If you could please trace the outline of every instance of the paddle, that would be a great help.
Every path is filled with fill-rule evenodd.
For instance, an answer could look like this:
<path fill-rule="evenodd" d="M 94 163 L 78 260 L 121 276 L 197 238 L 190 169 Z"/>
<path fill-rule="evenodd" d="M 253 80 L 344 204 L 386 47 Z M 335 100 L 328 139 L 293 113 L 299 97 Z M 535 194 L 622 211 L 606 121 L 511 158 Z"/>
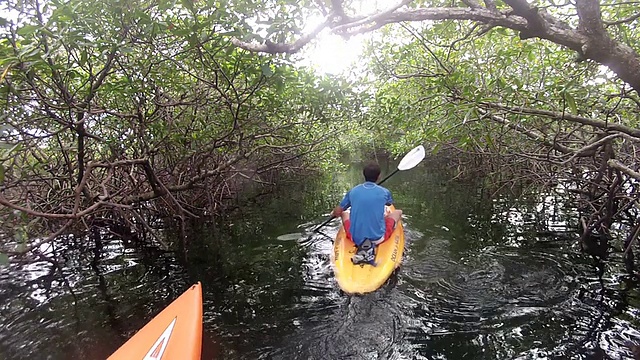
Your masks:
<path fill-rule="evenodd" d="M 423 160 L 425 156 L 425 150 L 423 146 L 419 145 L 413 149 L 403 157 L 398 166 L 394 171 L 380 181 L 379 180 L 378 185 L 382 184 L 392 176 L 398 172 L 408 170 L 413 168 L 419 164 Z M 312 231 L 317 232 L 323 227 L 333 220 L 336 217 L 332 216 L 317 227 Z"/>
<path fill-rule="evenodd" d="M 425 157 L 425 150 L 423 146 L 419 145 L 411 150 L 411 151 L 404 156 L 394 171 L 380 181 L 378 184 L 379 185 L 383 183 L 399 171 L 402 171 L 411 169 L 418 165 Z M 290 241 L 299 239 L 302 234 L 300 233 L 292 233 L 278 236 L 277 239 L 283 241 Z M 313 231 L 315 233 L 320 233 L 328 237 L 329 236 L 319 231 L 319 230 L 333 220 L 336 217 L 331 217 L 320 225 L 316 227 Z M 312 236 L 309 236 L 308 241 L 310 240 Z"/>

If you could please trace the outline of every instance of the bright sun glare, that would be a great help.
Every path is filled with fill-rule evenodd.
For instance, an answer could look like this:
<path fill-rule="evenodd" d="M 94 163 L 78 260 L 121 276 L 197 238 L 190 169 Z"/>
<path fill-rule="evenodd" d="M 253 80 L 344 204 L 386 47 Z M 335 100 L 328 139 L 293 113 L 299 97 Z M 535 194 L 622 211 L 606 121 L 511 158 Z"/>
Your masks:
<path fill-rule="evenodd" d="M 356 35 L 346 39 L 340 36 L 333 34 L 327 28 L 318 35 L 318 37 L 304 47 L 299 54 L 299 61 L 301 65 L 312 67 L 321 74 L 340 74 L 345 72 L 349 66 L 357 62 L 364 49 L 365 35 Z M 0 17 L 12 20 L 17 20 L 18 16 L 17 12 L 7 10 L 6 8 L 0 7 Z M 310 32 L 324 20 L 320 17 L 315 17 L 308 21 L 304 33 Z"/>
<path fill-rule="evenodd" d="M 329 29 L 325 29 L 309 44 L 301 51 L 300 58 L 300 64 L 312 67 L 322 74 L 339 74 L 345 72 L 349 66 L 356 62 L 362 54 L 364 47 L 365 35 L 354 35 L 347 39 L 332 33 Z M 317 16 L 309 19 L 302 33 L 309 33 L 325 20 L 321 17 Z"/>
<path fill-rule="evenodd" d="M 339 74 L 345 72 L 349 66 L 356 62 L 362 54 L 364 47 L 364 38 L 360 35 L 345 39 L 337 35 L 322 32 L 314 43 L 308 45 L 308 49 L 303 51 L 303 59 L 301 62 L 314 68 L 319 72 L 325 74 Z"/>

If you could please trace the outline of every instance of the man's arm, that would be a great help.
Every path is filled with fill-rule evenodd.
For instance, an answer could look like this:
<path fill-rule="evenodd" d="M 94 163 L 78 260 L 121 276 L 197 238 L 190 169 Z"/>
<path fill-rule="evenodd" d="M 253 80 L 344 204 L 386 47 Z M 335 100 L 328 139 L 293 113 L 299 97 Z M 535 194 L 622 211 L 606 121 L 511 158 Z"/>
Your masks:
<path fill-rule="evenodd" d="M 350 192 L 351 191 L 347 192 L 342 200 L 339 205 L 335 207 L 331 213 L 332 218 L 333 217 L 340 217 L 344 211 L 344 210 L 348 209 L 351 205 L 350 198 Z"/>
<path fill-rule="evenodd" d="M 337 205 L 332 211 L 330 215 L 332 216 L 330 217 L 340 217 L 344 211 L 344 210 L 341 206 Z"/>
<path fill-rule="evenodd" d="M 388 206 L 393 204 L 393 202 L 394 202 L 390 191 L 387 188 L 386 195 L 386 205 Z"/>

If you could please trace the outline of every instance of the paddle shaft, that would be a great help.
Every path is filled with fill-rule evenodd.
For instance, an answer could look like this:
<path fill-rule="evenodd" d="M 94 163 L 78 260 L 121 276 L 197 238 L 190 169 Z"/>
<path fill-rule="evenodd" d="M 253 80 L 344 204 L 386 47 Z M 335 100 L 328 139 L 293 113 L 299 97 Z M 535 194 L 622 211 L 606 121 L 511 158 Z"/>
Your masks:
<path fill-rule="evenodd" d="M 335 216 L 331 216 L 330 218 L 325 221 L 313 230 L 313 232 L 318 232 L 319 228 L 320 229 L 336 218 Z M 395 170 L 380 181 L 379 180 L 378 185 L 380 185 L 390 178 L 392 176 L 397 173 L 401 169 L 397 168 Z"/>

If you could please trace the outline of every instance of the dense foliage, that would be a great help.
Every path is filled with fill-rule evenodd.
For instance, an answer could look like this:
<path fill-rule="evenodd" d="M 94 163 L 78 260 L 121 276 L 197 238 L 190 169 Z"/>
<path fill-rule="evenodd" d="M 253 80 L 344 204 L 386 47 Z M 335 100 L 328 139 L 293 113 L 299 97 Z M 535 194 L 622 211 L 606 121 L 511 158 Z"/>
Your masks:
<path fill-rule="evenodd" d="M 373 41 L 369 55 L 378 86 L 372 116 L 380 126 L 394 128 L 413 142 L 421 139 L 432 143 L 435 153 L 442 149 L 461 154 L 452 161 L 459 175 L 481 173 L 490 174 L 493 188 L 525 183 L 562 191 L 565 196 L 571 194 L 579 203 L 579 217 L 572 222 L 582 232 L 581 243 L 586 251 L 599 258 L 606 258 L 612 247 L 623 251 L 630 268 L 633 261 L 631 246 L 637 237 L 640 224 L 637 220 L 638 174 L 637 144 L 640 139 L 640 99 L 632 79 L 626 79 L 609 60 L 599 63 L 562 44 L 534 38 L 522 30 L 464 21 L 446 21 L 437 23 L 401 24 L 383 29 L 384 35 Z M 635 49 L 639 48 L 635 9 L 630 4 L 602 5 L 602 20 L 611 35 L 610 40 Z M 540 12 L 546 20 L 552 17 L 568 26 L 578 24 L 578 29 L 585 29 L 580 16 L 567 14 L 568 6 L 549 6 Z M 633 51 L 628 59 L 618 61 L 638 61 L 640 57 Z M 576 14 L 585 3 L 578 2 Z M 618 242 L 610 243 L 611 238 L 618 238 Z"/>
<path fill-rule="evenodd" d="M 612 247 L 609 240 L 617 236 L 629 268 L 634 267 L 632 246 L 640 233 L 637 204 L 639 180 L 637 146 L 640 139 L 640 64 L 637 2 L 583 0 L 572 2 L 514 0 L 405 1 L 384 9 L 359 6 L 359 2 L 339 1 L 305 6 L 306 13 L 324 16 L 324 21 L 312 32 L 302 36 L 268 36 L 261 42 L 254 39 L 236 38 L 233 43 L 248 50 L 270 53 L 295 52 L 324 29 L 346 36 L 374 32 L 368 54 L 376 99 L 368 107 L 369 123 L 386 147 L 398 152 L 418 141 L 430 142 L 435 152 L 444 148 L 464 155 L 452 158 L 459 175 L 478 172 L 491 174 L 498 186 L 533 183 L 553 189 L 561 182 L 580 202 L 578 219 L 574 220 L 581 230 L 581 245 L 596 258 L 606 258 Z M 287 14 L 280 14 L 272 19 L 281 22 Z M 275 45 L 272 40 L 287 39 Z"/>
<path fill-rule="evenodd" d="M 18 239 L 44 223 L 54 236 L 89 215 L 99 223 L 107 218 L 149 228 L 139 210 L 152 215 L 195 216 L 202 208 L 213 214 L 248 179 L 264 182 L 275 180 L 274 172 L 297 170 L 324 163 L 328 157 L 304 155 L 338 150 L 338 133 L 343 143 L 400 153 L 421 141 L 436 152 L 443 149 L 466 155 L 452 158 L 460 175 L 479 168 L 503 186 L 520 182 L 553 187 L 561 181 L 582 202 L 580 223 L 586 249 L 607 248 L 615 222 L 625 227 L 624 245 L 628 255 L 640 228 L 637 218 L 637 144 L 640 137 L 640 65 L 637 6 L 632 2 L 584 0 L 562 3 L 551 1 L 404 1 L 384 10 L 350 1 L 313 2 L 281 1 L 264 3 L 203 1 L 195 2 L 140 1 L 136 2 L 75 0 L 67 2 L 9 2 L 8 7 L 17 17 L 3 20 L 2 102 L 5 110 L 2 204 L 9 210 Z M 344 36 L 372 32 L 366 68 L 360 67 L 361 80 L 357 87 L 337 78 L 324 78 L 294 66 L 288 54 L 298 53 L 325 29 Z M 310 31 L 306 23 L 320 17 L 325 19 Z"/>
<path fill-rule="evenodd" d="M 0 71 L 0 104 L 2 111 L 0 186 L 5 251 L 23 253 L 65 232 L 91 226 L 117 223 L 128 228 L 153 232 L 150 219 L 218 214 L 246 181 L 269 185 L 287 173 L 325 167 L 339 148 L 332 139 L 349 125 L 348 118 L 358 116 L 359 99 L 345 81 L 319 76 L 303 68 L 293 66 L 285 57 L 261 56 L 233 46 L 229 41 L 237 26 L 245 25 L 246 16 L 221 2 L 132 1 L 100 1 L 75 0 L 34 2 L 12 1 L 6 3 L 7 17 L 0 19 Z M 36 235 L 45 236 L 33 244 L 25 241 Z"/>

